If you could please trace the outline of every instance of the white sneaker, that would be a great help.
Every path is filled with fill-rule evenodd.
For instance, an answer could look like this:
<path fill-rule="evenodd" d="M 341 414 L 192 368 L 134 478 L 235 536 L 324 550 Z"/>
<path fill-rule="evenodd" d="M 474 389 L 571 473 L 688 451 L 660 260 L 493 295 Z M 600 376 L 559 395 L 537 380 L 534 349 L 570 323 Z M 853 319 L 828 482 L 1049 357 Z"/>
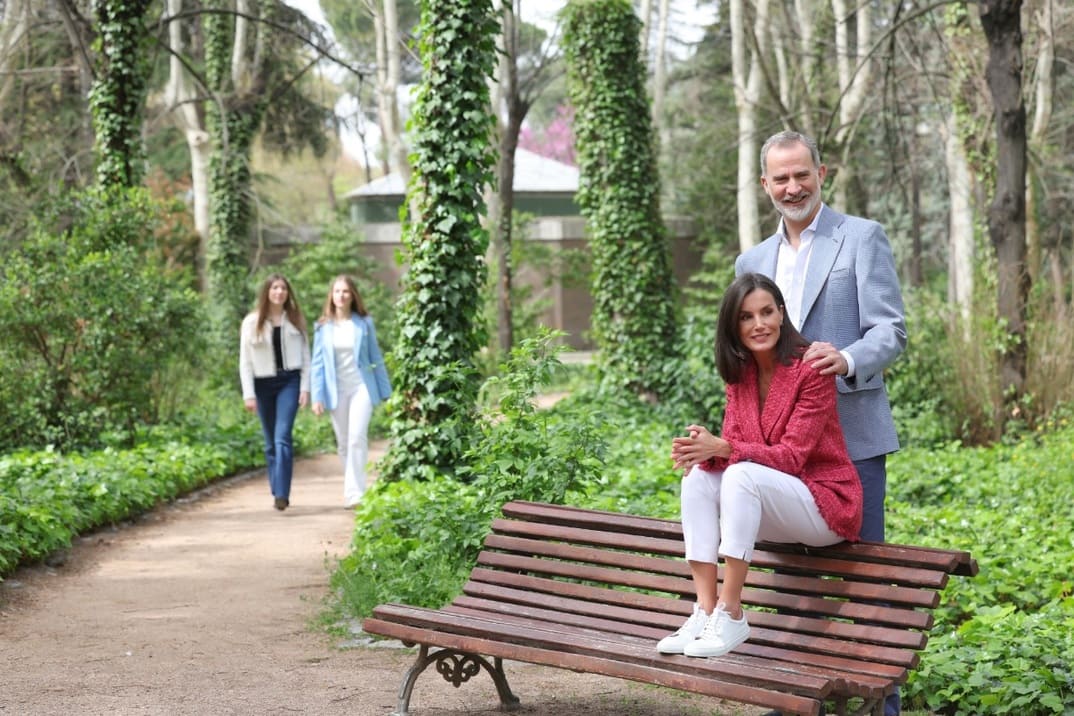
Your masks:
<path fill-rule="evenodd" d="M 692 614 L 676 632 L 660 640 L 657 646 L 659 652 L 665 654 L 682 654 L 686 645 L 696 639 L 701 632 L 709 617 L 695 602 Z"/>
<path fill-rule="evenodd" d="M 714 657 L 724 655 L 745 642 L 751 632 L 744 613 L 739 620 L 732 619 L 721 602 L 716 608 L 706 622 L 704 627 L 696 639 L 690 642 L 684 647 L 683 654 L 692 657 Z"/>

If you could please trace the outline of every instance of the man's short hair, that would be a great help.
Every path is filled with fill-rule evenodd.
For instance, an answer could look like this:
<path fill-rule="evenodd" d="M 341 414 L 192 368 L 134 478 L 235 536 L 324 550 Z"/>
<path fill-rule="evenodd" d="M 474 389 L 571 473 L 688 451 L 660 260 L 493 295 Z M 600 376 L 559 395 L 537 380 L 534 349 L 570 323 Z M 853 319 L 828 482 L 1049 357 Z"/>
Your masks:
<path fill-rule="evenodd" d="M 775 146 L 786 146 L 791 144 L 800 143 L 808 147 L 815 168 L 819 168 L 821 164 L 819 150 L 816 142 L 809 136 L 793 130 L 786 130 L 770 136 L 764 143 L 760 153 L 761 175 L 766 176 L 766 169 L 767 155 L 770 149 Z"/>

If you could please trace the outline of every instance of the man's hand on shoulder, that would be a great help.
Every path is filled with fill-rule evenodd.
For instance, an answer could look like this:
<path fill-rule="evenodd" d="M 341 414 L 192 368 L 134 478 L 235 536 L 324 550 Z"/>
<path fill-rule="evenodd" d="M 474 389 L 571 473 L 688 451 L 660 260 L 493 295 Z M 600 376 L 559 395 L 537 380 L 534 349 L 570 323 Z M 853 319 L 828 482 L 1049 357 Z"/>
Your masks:
<path fill-rule="evenodd" d="M 823 375 L 847 375 L 849 368 L 845 356 L 830 343 L 815 341 L 805 351 L 802 360 Z"/>

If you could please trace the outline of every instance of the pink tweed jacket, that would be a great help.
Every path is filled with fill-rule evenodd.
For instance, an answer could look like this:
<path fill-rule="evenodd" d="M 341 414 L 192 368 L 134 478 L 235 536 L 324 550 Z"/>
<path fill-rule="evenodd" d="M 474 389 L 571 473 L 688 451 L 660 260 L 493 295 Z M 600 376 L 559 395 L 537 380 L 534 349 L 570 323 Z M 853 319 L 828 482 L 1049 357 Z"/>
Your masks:
<path fill-rule="evenodd" d="M 702 468 L 712 471 L 724 470 L 729 464 L 746 461 L 762 464 L 800 478 L 808 487 L 822 516 L 834 532 L 851 541 L 857 541 L 862 519 L 862 488 L 855 468 L 849 457 L 837 413 L 835 379 L 831 376 L 823 376 L 796 358 L 790 365 L 778 365 L 772 379 L 765 405 L 761 411 L 756 366 L 749 360 L 740 382 L 728 385 L 722 437 L 732 445 L 731 457 L 709 460 Z"/>

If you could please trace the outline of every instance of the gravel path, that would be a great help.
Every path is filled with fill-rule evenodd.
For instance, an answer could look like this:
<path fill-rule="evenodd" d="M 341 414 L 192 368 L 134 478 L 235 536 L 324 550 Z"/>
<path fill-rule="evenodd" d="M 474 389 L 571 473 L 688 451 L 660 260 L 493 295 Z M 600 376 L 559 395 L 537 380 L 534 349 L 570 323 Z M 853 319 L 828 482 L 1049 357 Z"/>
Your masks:
<path fill-rule="evenodd" d="M 330 714 L 389 716 L 396 708 L 397 688 L 415 653 L 394 642 L 362 647 L 328 635 L 313 626 L 326 595 L 331 564 L 347 552 L 353 525 L 352 513 L 342 508 L 342 480 L 334 454 L 299 461 L 296 470 L 291 509 L 275 512 L 263 472 L 229 480 L 161 508 L 130 525 L 85 536 L 58 560 L 18 571 L 0 585 L 0 714 L 14 716 Z M 623 681 L 518 663 L 507 664 L 508 679 L 523 705 L 516 713 L 534 716 L 679 716 L 685 714 L 757 714 L 760 710 L 729 705 Z M 429 671 L 419 679 L 411 704 L 411 716 L 451 716 L 499 713 L 492 681 L 483 673 L 457 690 Z"/>

